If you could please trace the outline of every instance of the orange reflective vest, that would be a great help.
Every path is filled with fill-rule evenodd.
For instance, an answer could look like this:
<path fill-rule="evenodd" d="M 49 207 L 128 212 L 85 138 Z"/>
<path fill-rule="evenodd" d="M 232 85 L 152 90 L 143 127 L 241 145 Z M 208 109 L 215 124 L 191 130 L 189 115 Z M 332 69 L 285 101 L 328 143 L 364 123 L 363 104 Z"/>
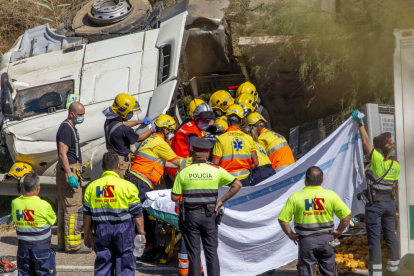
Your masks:
<path fill-rule="evenodd" d="M 179 129 L 171 140 L 170 145 L 173 151 L 180 157 L 185 158 L 190 156 L 189 147 L 190 149 L 189 140 L 189 135 L 194 133 L 198 137 L 206 136 L 205 135 L 204 131 L 200 131 L 200 130 L 192 119 L 191 121 L 185 124 Z M 175 176 L 177 171 L 176 169 L 170 169 L 166 168 L 164 173 Z"/>
<path fill-rule="evenodd" d="M 151 184 L 156 185 L 164 173 L 165 162 L 169 161 L 170 162 L 178 158 L 176 154 L 172 150 L 160 134 L 156 133 L 156 134 L 150 136 L 141 144 L 136 153 L 131 169 L 132 170 L 137 173 L 137 176 L 149 184 L 151 188 Z"/>
<path fill-rule="evenodd" d="M 217 137 L 215 145 L 213 151 L 213 157 L 220 159 L 219 165 L 239 180 L 243 180 L 249 176 L 249 171 L 251 167 L 251 153 L 256 151 L 256 147 L 252 137 L 242 132 L 240 128 L 238 127 L 231 126 L 221 135 Z"/>
<path fill-rule="evenodd" d="M 292 151 L 284 137 L 276 133 L 265 128 L 263 128 L 258 138 L 259 143 L 264 147 L 268 156 L 272 163 L 272 167 L 278 172 L 295 162 Z"/>

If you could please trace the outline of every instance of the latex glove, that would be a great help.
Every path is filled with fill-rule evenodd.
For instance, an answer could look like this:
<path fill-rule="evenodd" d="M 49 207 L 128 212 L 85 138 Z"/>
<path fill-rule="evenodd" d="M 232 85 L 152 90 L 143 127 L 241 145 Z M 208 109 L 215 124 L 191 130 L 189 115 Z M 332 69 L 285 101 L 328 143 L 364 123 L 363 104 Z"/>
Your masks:
<path fill-rule="evenodd" d="M 140 121 L 142 122 L 140 123 L 147 125 L 151 124 L 152 122 L 151 118 L 147 117 L 146 117 Z"/>
<path fill-rule="evenodd" d="M 156 128 L 155 123 L 152 127 L 154 133 L 156 133 Z"/>
<path fill-rule="evenodd" d="M 363 115 L 360 111 L 359 113 L 359 110 L 356 110 L 352 112 L 352 116 L 353 118 L 358 124 L 363 123 L 363 121 L 364 113 Z"/>
<path fill-rule="evenodd" d="M 73 175 L 72 174 L 69 178 L 69 183 L 70 187 L 78 189 L 79 185 L 79 183 L 75 176 Z"/>

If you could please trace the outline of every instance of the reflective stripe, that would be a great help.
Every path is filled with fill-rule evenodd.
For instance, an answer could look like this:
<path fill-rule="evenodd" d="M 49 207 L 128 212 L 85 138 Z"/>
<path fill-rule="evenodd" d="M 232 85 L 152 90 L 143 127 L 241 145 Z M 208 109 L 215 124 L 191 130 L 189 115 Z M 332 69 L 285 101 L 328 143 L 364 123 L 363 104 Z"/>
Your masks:
<path fill-rule="evenodd" d="M 75 218 L 75 214 L 72 214 L 70 217 L 70 222 L 69 231 L 71 235 L 74 235 L 74 230 Z"/>
<path fill-rule="evenodd" d="M 186 167 L 187 159 L 189 158 L 186 158 L 182 159 L 182 160 L 180 164 L 180 169 L 182 169 Z"/>
<path fill-rule="evenodd" d="M 188 260 L 185 262 L 179 262 L 179 268 L 186 269 L 190 268 L 189 267 L 189 261 Z"/>
<path fill-rule="evenodd" d="M 129 204 L 129 211 L 131 211 L 137 208 L 143 207 L 141 206 L 143 205 L 139 202 L 137 203 Z"/>
<path fill-rule="evenodd" d="M 398 266 L 400 262 L 399 260 L 389 260 L 388 259 L 387 264 L 393 266 Z"/>
<path fill-rule="evenodd" d="M 188 260 L 188 255 L 186 254 L 178 253 L 178 258 L 184 260 Z"/>
<path fill-rule="evenodd" d="M 371 264 L 370 262 L 369 267 L 370 268 L 374 270 L 382 270 L 382 264 Z"/>
<path fill-rule="evenodd" d="M 97 208 L 92 208 L 90 209 L 91 213 L 97 213 L 108 212 L 120 214 L 124 212 L 128 212 L 129 209 L 121 209 L 109 208 L 103 207 L 99 207 Z"/>
<path fill-rule="evenodd" d="M 46 225 L 42 227 L 31 228 L 27 228 L 17 227 L 16 225 L 16 229 L 18 232 L 33 233 L 41 232 L 45 230 L 50 229 L 50 225 L 48 224 L 46 224 Z"/>
<path fill-rule="evenodd" d="M 238 176 L 242 175 L 249 174 L 249 170 L 244 170 L 240 171 L 234 172 L 229 173 L 234 176 Z"/>
<path fill-rule="evenodd" d="M 94 217 L 93 218 L 94 221 L 122 221 L 133 218 L 131 217 L 133 216 L 129 213 L 125 214 L 127 215 L 121 217 L 117 216 L 118 217 L 109 215 L 104 216 Z"/>
<path fill-rule="evenodd" d="M 398 270 L 398 266 L 387 266 L 387 270 L 391 272 L 396 272 Z"/>
<path fill-rule="evenodd" d="M 290 166 L 291 165 L 286 165 L 284 166 L 283 166 L 275 168 L 275 172 L 277 173 Z"/>
<path fill-rule="evenodd" d="M 382 271 L 370 271 L 369 275 L 372 276 L 382 276 Z"/>
<path fill-rule="evenodd" d="M 243 154 L 245 155 L 239 154 L 231 154 L 233 155 L 222 156 L 221 161 L 224 161 L 234 159 L 251 159 L 251 155 L 249 154 Z"/>
<path fill-rule="evenodd" d="M 42 235 L 36 236 L 25 236 L 19 235 L 17 236 L 19 240 L 28 241 L 39 241 L 47 239 L 51 237 L 51 231 L 50 231 L 47 233 Z"/>
<path fill-rule="evenodd" d="M 295 222 L 294 224 L 295 228 L 298 227 L 305 228 L 309 228 L 326 227 L 332 227 L 334 226 L 334 222 L 332 221 L 328 221 L 330 222 L 316 223 L 308 223 L 310 224 L 297 223 Z"/>
<path fill-rule="evenodd" d="M 146 154 L 142 152 L 138 152 L 136 155 L 147 159 L 152 161 L 157 162 L 163 166 L 163 167 L 165 166 L 164 162 L 160 159 L 150 155 Z"/>
<path fill-rule="evenodd" d="M 130 173 L 134 174 L 137 177 L 144 181 L 150 186 L 151 190 L 155 189 L 154 188 L 152 184 L 152 181 L 151 181 L 146 177 L 138 172 L 134 171 L 135 170 L 130 169 Z"/>
<path fill-rule="evenodd" d="M 186 197 L 185 199 L 184 197 L 184 202 L 189 203 L 200 203 L 211 202 L 215 202 L 217 201 L 217 197 Z"/>
<path fill-rule="evenodd" d="M 272 154 L 272 153 L 285 146 L 288 146 L 288 143 L 287 142 L 283 142 L 275 146 L 269 150 L 268 149 L 267 154 L 268 156 Z"/>
<path fill-rule="evenodd" d="M 307 231 L 299 230 L 295 228 L 296 233 L 302 236 L 308 236 L 313 234 L 329 232 L 333 230 L 334 230 L 332 226 L 331 228 L 324 229 L 313 231 Z"/>
<path fill-rule="evenodd" d="M 184 190 L 183 193 L 184 195 L 191 194 L 209 193 L 218 193 L 218 189 L 196 189 L 192 190 Z"/>

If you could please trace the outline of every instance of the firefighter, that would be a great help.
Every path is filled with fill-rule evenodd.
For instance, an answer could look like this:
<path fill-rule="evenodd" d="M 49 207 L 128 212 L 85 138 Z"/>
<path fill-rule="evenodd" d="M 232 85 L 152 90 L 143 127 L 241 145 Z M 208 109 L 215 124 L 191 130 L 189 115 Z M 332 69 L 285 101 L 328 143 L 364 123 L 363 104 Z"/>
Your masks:
<path fill-rule="evenodd" d="M 298 265 L 297 263 L 298 274 L 302 276 L 313 276 L 315 270 L 316 262 L 318 262 L 320 271 L 323 276 L 336 276 L 335 249 L 327 243 L 339 237 L 349 224 L 351 217 L 351 211 L 335 192 L 323 189 L 321 185 L 323 181 L 323 172 L 319 167 L 313 166 L 306 171 L 305 182 L 305 188 L 292 194 L 288 199 L 278 217 L 280 225 L 285 234 L 296 244 L 298 244 Z M 340 219 L 339 227 L 334 231 L 334 224 L 333 213 Z M 294 215 L 294 222 L 295 234 L 292 230 L 289 223 Z"/>
<path fill-rule="evenodd" d="M 139 233 L 136 233 L 144 238 L 143 248 L 145 245 L 145 238 L 144 225 L 142 213 L 142 205 L 139 199 L 139 192 L 135 185 L 119 177 L 118 171 L 120 167 L 119 159 L 117 154 L 113 152 L 108 152 L 103 155 L 102 164 L 103 173 L 102 177 L 92 182 L 87 188 L 85 192 L 83 208 L 83 213 L 85 229 L 85 237 L 84 242 L 87 247 L 91 247 L 94 239 L 96 257 L 94 267 L 95 275 L 135 275 L 136 263 L 136 259 L 133 254 L 135 233 L 135 225 Z M 92 236 L 91 229 L 92 220 L 94 224 L 95 237 Z"/>
<path fill-rule="evenodd" d="M 243 107 L 245 117 L 246 117 L 257 110 L 258 106 L 253 95 L 247 93 L 243 93 L 245 94 L 241 94 L 237 99 L 236 97 L 236 104 L 238 104 Z"/>
<path fill-rule="evenodd" d="M 282 136 L 274 132 L 267 129 L 264 125 L 266 121 L 262 115 L 256 112 L 251 114 L 247 117 L 247 125 L 254 126 L 258 136 L 258 140 L 260 144 L 264 147 L 269 158 L 271 160 L 273 169 L 278 173 L 279 172 L 295 162 L 292 151 L 285 138 Z"/>
<path fill-rule="evenodd" d="M 188 108 L 188 115 L 189 115 L 182 123 L 178 128 L 179 129 L 186 124 L 194 119 L 193 117 L 193 113 L 196 107 L 201 104 L 205 102 L 204 101 L 200 99 L 195 98 L 189 103 Z"/>
<path fill-rule="evenodd" d="M 371 165 L 366 174 L 367 183 L 370 187 L 369 195 L 372 200 L 372 204 L 367 205 L 365 209 L 365 218 L 369 252 L 369 276 L 382 276 L 381 233 L 381 227 L 387 246 L 387 265 L 386 269 L 387 275 L 396 275 L 399 264 L 400 254 L 400 247 L 395 232 L 396 229 L 395 224 L 397 205 L 397 200 L 393 194 L 393 190 L 400 175 L 400 171 L 401 167 L 397 160 L 389 158 L 395 148 L 395 145 L 392 140 L 392 136 L 390 132 L 385 132 L 378 136 L 374 137 L 373 142 L 374 146 L 371 145 L 370 139 L 364 127 L 363 119 L 358 117 L 359 111 L 355 110 L 352 115 L 359 125 L 359 130 L 363 146 L 366 152 L 370 155 Z"/>
<path fill-rule="evenodd" d="M 225 115 L 227 110 L 230 105 L 234 104 L 234 99 L 230 94 L 230 93 L 224 90 L 218 90 L 210 97 L 209 104 L 212 108 L 215 113 L 217 117 L 223 116 Z"/>
<path fill-rule="evenodd" d="M 18 243 L 17 258 L 18 276 L 31 276 L 56 275 L 55 253 L 51 246 L 51 226 L 55 224 L 56 220 L 56 215 L 49 203 L 39 198 L 38 195 L 40 191 L 40 178 L 34 173 L 29 173 L 24 176 L 23 181 L 23 185 L 25 194 L 13 200 L 11 204 L 12 211 L 12 215 L 16 228 Z"/>
<path fill-rule="evenodd" d="M 254 96 L 255 101 L 257 104 L 257 112 L 260 114 L 265 118 L 266 122 L 266 128 L 271 129 L 271 123 L 269 113 L 267 109 L 262 105 L 260 104 L 261 100 L 256 89 L 256 88 L 253 84 L 249 82 L 245 82 L 238 87 L 236 93 L 236 98 L 245 93 Z"/>
<path fill-rule="evenodd" d="M 257 156 L 255 144 L 251 136 L 247 135 L 241 131 L 240 127 L 244 119 L 244 112 L 241 106 L 237 104 L 234 104 L 228 108 L 226 115 L 227 115 L 228 129 L 216 139 L 213 151 L 213 164 L 218 165 L 228 171 L 232 175 L 236 177 L 245 186 L 250 186 L 251 178 L 250 172 L 258 166 L 259 162 Z"/>
<path fill-rule="evenodd" d="M 214 214 L 218 212 L 223 204 L 238 192 L 242 185 L 236 178 L 221 168 L 210 164 L 206 164 L 210 150 L 213 146 L 210 142 L 202 138 L 197 138 L 192 141 L 192 150 L 193 164 L 183 169 L 177 174 L 171 194 L 171 200 L 178 201 L 183 194 L 184 213 L 182 214 L 184 239 L 188 252 L 189 263 L 188 275 L 192 276 L 199 275 L 201 270 L 200 261 L 200 239 L 201 237 L 206 258 L 208 275 L 220 275 L 219 259 L 217 254 L 218 240 L 218 228 Z M 218 193 L 218 187 L 230 185 L 230 189 L 222 198 L 217 201 Z"/>
<path fill-rule="evenodd" d="M 107 118 L 104 125 L 105 137 L 107 150 L 110 152 L 117 152 L 121 166 L 119 172 L 119 176 L 123 179 L 126 171 L 130 166 L 133 156 L 130 149 L 130 145 L 144 140 L 153 133 L 152 128 L 140 135 L 131 128 L 141 124 L 145 124 L 147 125 L 151 123 L 151 119 L 147 116 L 142 120 L 137 120 L 131 121 L 132 116 L 141 113 L 141 109 L 137 100 L 133 96 L 123 93 L 116 96 L 113 104 L 110 108 L 110 112 L 106 112 L 105 114 Z"/>
<path fill-rule="evenodd" d="M 216 141 L 217 137 L 224 133 L 225 131 L 228 127 L 227 121 L 227 117 L 225 116 L 221 116 L 215 120 L 213 125 L 209 126 L 206 130 L 206 135 L 204 138 L 209 141 L 214 145 Z M 207 162 L 211 162 L 213 157 L 212 156 L 212 151 L 211 149 L 210 156 Z M 187 157 L 190 158 L 192 157 Z"/>
<path fill-rule="evenodd" d="M 67 119 L 63 121 L 58 130 L 56 136 L 56 140 L 59 159 L 56 168 L 56 183 L 58 190 L 58 249 L 71 253 L 89 253 L 92 251 L 82 245 L 81 236 L 81 231 L 83 226 L 82 215 L 82 189 L 79 189 L 80 174 L 82 167 L 82 160 L 81 151 L 79 143 L 79 136 L 75 126 L 84 122 L 85 108 L 80 102 L 74 102 L 69 106 Z"/>
<path fill-rule="evenodd" d="M 258 184 L 264 180 L 275 174 L 275 170 L 272 168 L 272 164 L 263 146 L 259 143 L 258 142 L 258 136 L 253 126 L 250 126 L 246 125 L 241 128 L 243 132 L 249 135 L 253 138 L 256 147 L 256 151 L 258 158 L 259 163 L 257 168 L 253 171 L 252 177 L 252 181 L 251 186 L 254 186 Z"/>

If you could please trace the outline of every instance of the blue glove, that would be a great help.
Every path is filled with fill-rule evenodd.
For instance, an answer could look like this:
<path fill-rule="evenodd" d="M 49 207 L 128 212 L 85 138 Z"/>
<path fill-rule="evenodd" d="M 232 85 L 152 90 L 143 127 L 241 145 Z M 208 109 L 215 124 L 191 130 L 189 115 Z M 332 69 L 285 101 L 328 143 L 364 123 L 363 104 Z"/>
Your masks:
<path fill-rule="evenodd" d="M 72 174 L 69 178 L 69 183 L 70 187 L 78 189 L 79 185 L 79 183 L 75 176 L 73 175 Z"/>
<path fill-rule="evenodd" d="M 156 133 L 156 128 L 155 123 L 152 127 L 154 133 Z"/>
<path fill-rule="evenodd" d="M 140 123 L 147 125 L 152 123 L 152 122 L 151 118 L 147 117 L 146 117 L 140 121 L 142 122 Z"/>
<path fill-rule="evenodd" d="M 357 110 L 356 110 L 352 112 L 352 116 L 353 118 L 358 124 L 363 123 L 363 118 L 358 118 L 359 111 Z"/>

